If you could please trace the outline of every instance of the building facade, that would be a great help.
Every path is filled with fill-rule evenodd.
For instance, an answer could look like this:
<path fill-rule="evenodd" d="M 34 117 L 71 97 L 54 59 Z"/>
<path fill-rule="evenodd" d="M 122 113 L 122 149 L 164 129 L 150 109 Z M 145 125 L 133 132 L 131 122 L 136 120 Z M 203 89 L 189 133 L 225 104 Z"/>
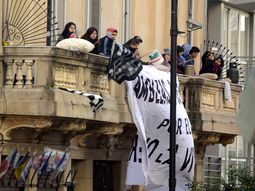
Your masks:
<path fill-rule="evenodd" d="M 119 85 L 108 79 L 106 73 L 109 60 L 105 57 L 88 54 L 81 54 L 70 51 L 54 48 L 54 35 L 61 33 L 66 22 L 72 21 L 77 24 L 79 37 L 91 26 L 96 26 L 99 30 L 99 36 L 104 36 L 106 30 L 110 25 L 119 29 L 117 40 L 122 43 L 135 35 L 140 35 L 144 41 L 139 48 L 142 56 L 154 49 L 162 50 L 170 45 L 171 0 L 141 0 L 137 1 L 125 0 L 78 0 L 74 2 L 70 0 L 42 1 L 33 1 L 5 0 L 0 2 L 2 12 L 0 16 L 3 26 L 0 34 L 5 46 L 0 45 L 0 57 L 2 62 L 0 76 L 1 95 L 0 100 L 1 130 L 4 140 L 3 158 L 7 155 L 11 148 L 18 144 L 25 148 L 43 150 L 45 146 L 63 150 L 70 148 L 72 157 L 62 178 L 59 190 L 66 190 L 65 179 L 71 182 L 71 176 L 67 176 L 70 171 L 73 176 L 77 172 L 75 179 L 77 191 L 125 190 L 125 174 L 128 157 L 136 131 L 128 108 L 125 89 L 124 85 Z M 180 77 L 180 92 L 185 100 L 185 106 L 192 122 L 196 153 L 195 176 L 197 180 L 203 180 L 203 159 L 207 145 L 220 143 L 224 145 L 231 143 L 239 132 L 235 123 L 235 119 L 239 104 L 238 99 L 241 89 L 239 85 L 232 85 L 232 102 L 227 102 L 222 98 L 224 85 L 220 82 L 190 77 Z M 184 32 L 178 36 L 178 44 L 188 43 L 202 48 L 204 40 L 208 38 L 206 10 L 208 5 L 207 1 L 201 0 L 179 0 L 178 15 L 178 30 Z M 62 92 L 59 87 L 71 88 L 104 96 L 104 106 L 95 113 L 90 109 L 89 101 L 67 92 Z M 39 177 L 35 178 L 30 177 L 29 181 L 33 180 L 36 186 L 26 187 L 26 190 L 53 190 L 49 184 L 36 185 Z M 196 71 L 200 69 L 200 60 L 199 57 L 196 61 Z M 18 188 L 8 188 L 8 184 L 4 185 L 5 189 L 13 190 Z M 132 189 L 139 190 L 139 186 Z M 20 32 L 22 37 L 17 38 Z"/>
<path fill-rule="evenodd" d="M 218 42 L 224 46 L 231 50 L 238 59 L 238 68 L 240 72 L 240 82 L 244 87 L 250 74 L 254 70 L 255 64 L 255 50 L 254 37 L 255 31 L 254 18 L 255 2 L 247 0 L 242 1 L 228 0 L 208 0 L 208 34 L 207 38 L 213 41 Z M 220 145 L 212 146 L 207 148 L 207 155 L 217 158 L 221 160 L 222 166 L 221 175 L 225 177 L 227 168 L 232 164 L 243 165 L 253 165 L 254 149 L 254 145 L 246 143 L 245 137 L 237 136 L 233 144 L 227 145 L 225 148 Z"/>

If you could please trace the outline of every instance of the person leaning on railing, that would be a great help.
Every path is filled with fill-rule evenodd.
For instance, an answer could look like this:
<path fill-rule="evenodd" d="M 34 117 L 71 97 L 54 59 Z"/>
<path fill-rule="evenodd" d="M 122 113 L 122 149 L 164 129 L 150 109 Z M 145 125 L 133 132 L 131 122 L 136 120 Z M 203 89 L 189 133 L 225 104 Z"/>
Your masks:
<path fill-rule="evenodd" d="M 194 60 L 198 55 L 200 51 L 200 49 L 198 47 L 194 46 L 193 46 L 190 50 L 188 54 L 186 55 L 183 54 L 184 59 L 185 57 L 184 69 L 185 67 L 184 71 L 185 69 L 184 73 L 186 74 L 187 73 L 190 75 L 195 75 L 194 68 L 195 62 Z M 190 67 L 192 68 L 192 73 L 188 72 Z"/>
<path fill-rule="evenodd" d="M 86 40 L 92 43 L 95 47 L 90 53 L 95 54 L 99 54 L 99 44 L 98 35 L 98 31 L 95 27 L 92 27 L 88 28 L 86 32 L 81 38 Z"/>
<path fill-rule="evenodd" d="M 100 39 L 99 40 L 99 54 L 102 55 L 107 56 L 105 57 L 110 57 L 111 55 L 111 50 L 113 42 L 115 39 L 118 33 L 118 30 L 116 28 L 112 27 L 111 27 L 107 29 L 106 34 L 105 36 Z"/>
<path fill-rule="evenodd" d="M 59 37 L 57 41 L 57 43 L 64 39 L 71 38 L 78 38 L 78 35 L 76 33 L 76 24 L 72 22 L 70 22 L 66 24 L 65 27 L 63 31 Z"/>

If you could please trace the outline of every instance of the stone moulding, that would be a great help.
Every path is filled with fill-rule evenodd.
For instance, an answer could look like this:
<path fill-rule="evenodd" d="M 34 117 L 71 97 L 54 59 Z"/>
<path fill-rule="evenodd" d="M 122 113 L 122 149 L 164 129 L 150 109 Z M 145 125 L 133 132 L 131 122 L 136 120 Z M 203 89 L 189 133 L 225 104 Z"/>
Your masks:
<path fill-rule="evenodd" d="M 41 130 L 50 128 L 52 125 L 52 120 L 46 117 L 39 117 L 15 116 L 9 116 L 11 117 L 6 117 L 2 119 L 2 122 L 0 130 L 4 137 L 4 139 L 10 139 L 11 137 L 11 132 L 15 130 L 15 129 L 24 128 L 32 128 L 37 130 L 35 131 L 41 131 Z"/>

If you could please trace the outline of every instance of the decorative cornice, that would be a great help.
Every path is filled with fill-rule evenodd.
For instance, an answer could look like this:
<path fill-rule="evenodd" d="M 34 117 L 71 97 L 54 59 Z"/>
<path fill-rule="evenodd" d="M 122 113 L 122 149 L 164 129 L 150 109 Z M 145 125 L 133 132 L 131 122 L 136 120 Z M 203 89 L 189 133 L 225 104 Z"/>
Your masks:
<path fill-rule="evenodd" d="M 217 133 L 208 133 L 196 131 L 193 132 L 193 137 L 196 144 L 203 146 L 205 146 L 205 147 L 209 145 L 218 144 L 223 144 L 221 145 L 226 146 L 228 144 L 232 144 L 234 141 L 234 137 L 235 139 L 236 135 L 227 134 Z"/>
<path fill-rule="evenodd" d="M 5 139 L 9 139 L 11 138 L 10 135 L 13 130 L 20 128 L 32 128 L 37 130 L 35 131 L 39 131 L 43 129 L 47 129 L 51 127 L 52 125 L 52 121 L 50 118 L 44 117 L 25 117 L 17 116 L 14 116 L 10 117 L 6 117 L 2 119 L 2 124 L 0 130 L 0 131 L 4 136 Z"/>
<path fill-rule="evenodd" d="M 87 146 L 86 142 L 91 136 L 95 136 L 98 137 L 98 145 L 96 146 L 108 148 L 107 149 L 107 155 L 111 156 L 110 155 L 110 151 L 111 153 L 113 149 L 117 144 L 118 142 L 118 138 L 123 132 L 123 130 L 124 124 L 103 124 L 105 125 L 100 125 L 96 126 L 84 131 L 85 132 L 81 135 L 77 136 L 77 140 L 78 146 L 86 147 Z"/>

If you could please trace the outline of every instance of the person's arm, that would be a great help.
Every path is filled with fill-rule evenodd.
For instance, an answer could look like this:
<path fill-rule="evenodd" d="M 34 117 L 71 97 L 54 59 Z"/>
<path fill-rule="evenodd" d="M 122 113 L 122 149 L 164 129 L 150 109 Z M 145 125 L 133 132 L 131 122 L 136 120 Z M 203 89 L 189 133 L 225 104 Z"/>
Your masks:
<path fill-rule="evenodd" d="M 202 58 L 202 65 L 206 64 L 208 55 L 208 54 L 211 52 L 207 51 L 202 55 L 201 60 Z"/>
<path fill-rule="evenodd" d="M 100 55 L 104 55 L 103 50 L 103 39 L 99 39 L 98 43 L 97 44 L 98 49 L 97 47 L 98 50 L 98 54 Z"/>
<path fill-rule="evenodd" d="M 64 39 L 63 35 L 59 35 L 58 40 L 57 38 L 57 43 Z"/>
<path fill-rule="evenodd" d="M 222 78 L 221 77 L 222 71 L 222 67 L 219 67 L 218 72 L 217 70 L 218 79 Z"/>

